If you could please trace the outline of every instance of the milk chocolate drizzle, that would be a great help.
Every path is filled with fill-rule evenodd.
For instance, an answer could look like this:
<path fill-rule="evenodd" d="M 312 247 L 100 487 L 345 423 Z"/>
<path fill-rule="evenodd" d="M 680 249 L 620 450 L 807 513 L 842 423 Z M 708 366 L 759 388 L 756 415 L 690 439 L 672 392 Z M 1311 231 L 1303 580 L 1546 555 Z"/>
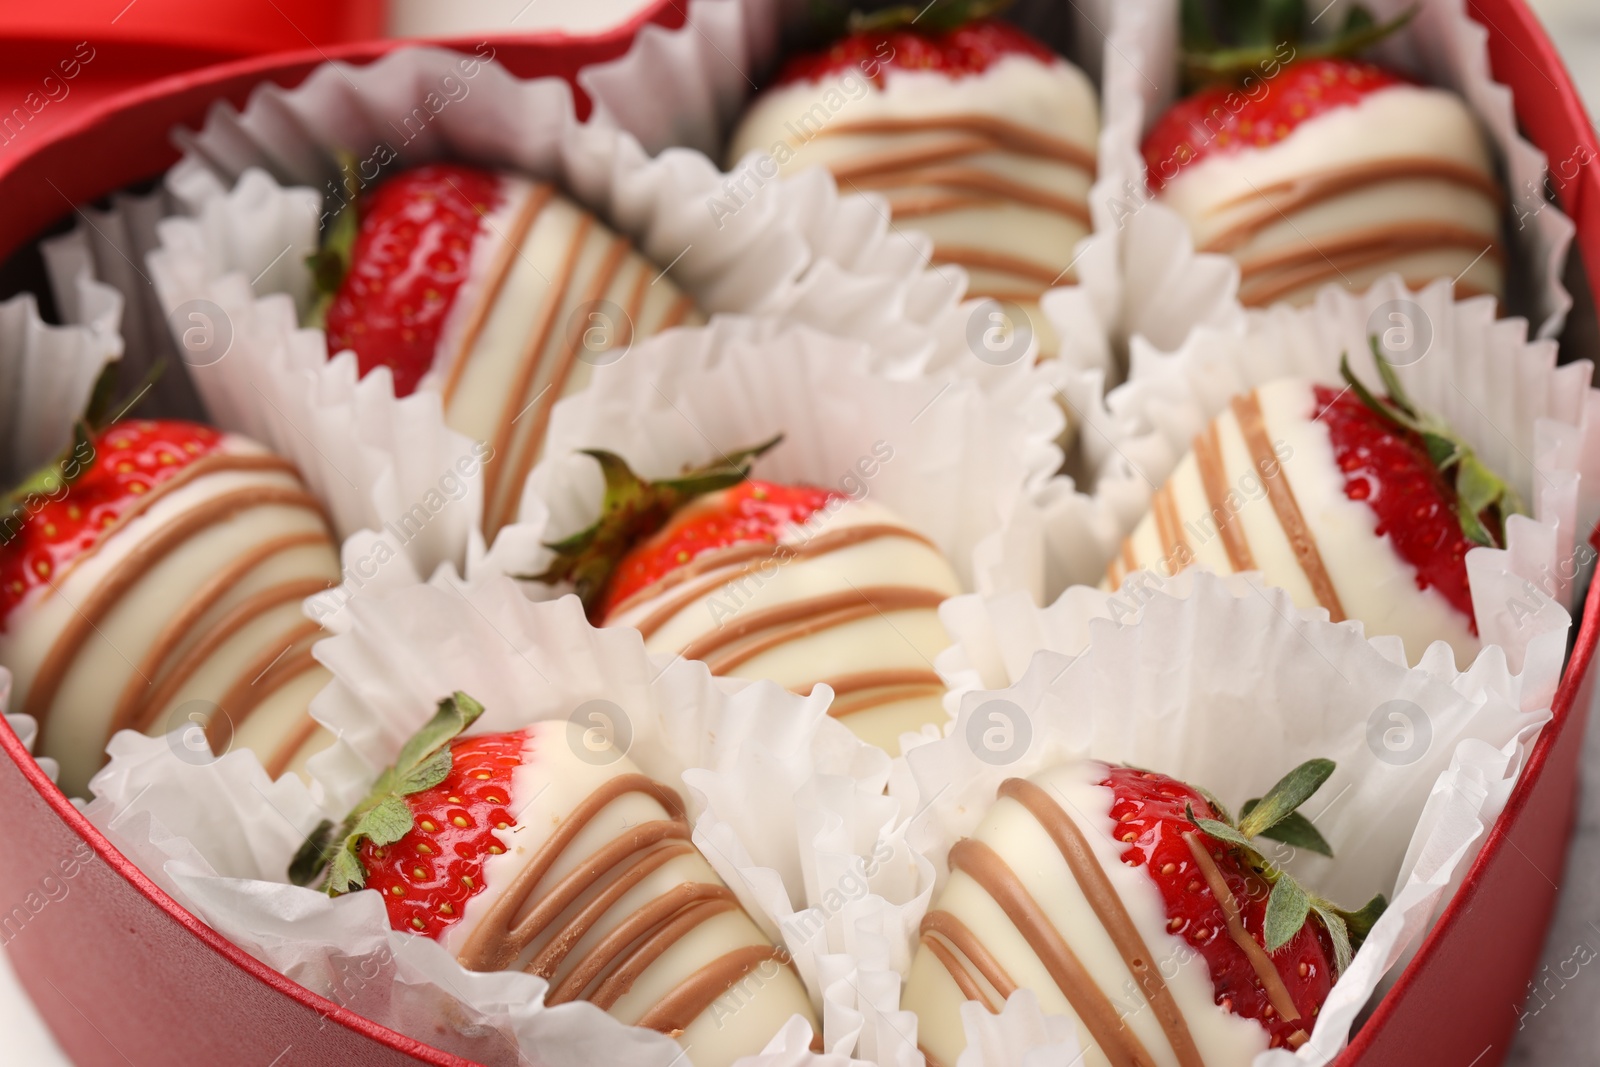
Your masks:
<path fill-rule="evenodd" d="M 611 623 L 648 604 L 650 609 L 633 624 L 648 639 L 684 611 L 700 604 L 719 590 L 777 566 L 818 557 L 882 538 L 902 538 L 934 548 L 930 541 L 904 526 L 886 523 L 863 523 L 822 531 L 799 543 L 741 543 L 701 554 L 620 603 L 607 617 Z M 691 640 L 680 652 L 685 658 L 705 660 L 717 675 L 732 671 L 756 656 L 813 633 L 886 612 L 935 608 L 945 599 L 942 592 L 908 586 L 852 587 L 848 589 L 809 597 L 760 609 L 743 607 L 715 628 Z M 942 694 L 944 686 L 933 670 L 888 670 L 860 672 L 827 680 L 839 698 L 829 709 L 838 718 L 910 697 Z M 794 687 L 806 694 L 822 679 Z"/>
<path fill-rule="evenodd" d="M 997 904 L 1033 950 L 1094 1041 L 1114 1067 L 1153 1067 L 1156 1062 L 1131 1028 L 1127 1026 L 1104 991 L 1098 985 L 1062 935 L 1006 862 L 989 845 L 970 837 L 957 842 L 950 851 L 949 862 L 952 872 L 958 871 L 973 879 Z M 1086 895 L 1094 891 L 1091 886 L 1083 886 Z"/>
<path fill-rule="evenodd" d="M 924 137 L 920 143 L 899 144 L 828 163 L 837 181 L 855 190 L 881 190 L 890 194 L 892 217 L 901 220 L 1013 204 L 1066 217 L 1089 230 L 1091 222 L 1086 199 L 1081 195 L 1064 195 L 1037 183 L 1009 177 L 999 168 L 975 164 L 975 158 L 995 155 L 1038 159 L 1084 172 L 1092 180 L 1097 166 L 1093 150 L 1027 125 L 986 113 L 876 118 L 825 125 L 812 138 L 847 136 L 903 138 Z M 989 270 L 1020 279 L 1022 285 L 968 293 L 1025 303 L 1037 300 L 1044 290 L 1072 276 L 1063 265 L 991 249 L 937 243 L 931 261 Z"/>
<path fill-rule="evenodd" d="M 1275 1010 L 1287 1021 L 1298 1019 L 1299 1013 L 1281 976 L 1264 950 L 1244 928 L 1238 904 L 1206 846 L 1195 831 L 1182 835 L 1202 874 L 1224 914 L 1228 934 L 1249 960 Z"/>
<path fill-rule="evenodd" d="M 567 815 L 483 915 L 462 946 L 458 959 L 465 968 L 482 971 L 512 968 L 546 934 L 549 938 L 521 968 L 552 980 L 575 949 L 626 893 L 668 862 L 695 853 L 681 799 L 675 791 L 640 774 L 623 774 L 605 781 Z M 624 917 L 586 952 L 547 994 L 551 1005 L 586 998 L 605 1010 L 613 1007 L 655 960 L 707 920 L 739 909 L 731 890 L 719 883 L 681 882 Z M 742 946 L 706 963 L 645 1011 L 636 1024 L 676 1035 L 746 975 L 768 961 L 780 966 L 789 962 L 781 950 L 765 943 Z M 593 819 L 618 798 L 635 793 L 652 798 L 669 816 L 628 827 L 546 889 L 539 889 L 546 876 Z M 596 895 L 562 922 L 574 905 L 590 892 Z"/>
<path fill-rule="evenodd" d="M 562 318 L 576 282 L 575 276 L 598 228 L 592 215 L 581 213 L 567 242 L 559 264 L 521 352 L 498 419 L 486 438 L 492 449 L 492 461 L 485 469 L 484 530 L 489 537 L 513 518 L 526 476 L 539 458 L 553 409 L 572 379 L 580 346 Z M 530 187 L 494 254 L 455 351 L 450 353 L 442 398 L 448 413 L 489 319 L 505 293 L 506 284 L 543 214 L 557 193 L 549 182 Z M 634 253 L 630 242 L 619 234 L 607 238 L 587 284 L 573 295 L 572 308 L 610 297 L 628 270 L 634 277 L 615 298 L 624 310 L 625 322 L 611 324 L 617 331 L 612 347 L 629 345 L 633 338 L 653 274 L 648 264 Z M 682 294 L 664 312 L 655 333 L 677 325 L 695 308 L 692 299 Z M 455 426 L 476 437 L 480 428 Z"/>
<path fill-rule="evenodd" d="M 1347 618 L 1314 536 L 1301 511 L 1287 476 L 1280 472 L 1280 477 L 1263 477 L 1268 497 L 1280 524 L 1318 602 L 1328 611 L 1333 622 L 1342 622 Z M 1258 472 L 1269 470 L 1277 462 L 1271 441 L 1267 433 L 1258 395 L 1252 391 L 1232 399 L 1232 407 L 1255 468 Z"/>
<path fill-rule="evenodd" d="M 1499 214 L 1505 195 L 1491 175 L 1458 162 L 1417 157 L 1367 161 L 1291 178 L 1245 193 L 1210 210 L 1213 216 L 1248 204 L 1260 206 L 1204 243 L 1200 250 L 1235 254 L 1240 262 L 1241 279 L 1240 300 L 1248 306 L 1265 306 L 1296 291 L 1340 277 L 1349 272 L 1415 253 L 1457 248 L 1504 263 L 1504 250 L 1496 233 L 1431 221 L 1391 222 L 1340 233 L 1300 239 L 1288 246 L 1241 255 L 1240 250 L 1268 227 L 1288 220 L 1294 214 L 1360 190 L 1397 182 L 1434 181 L 1462 187 L 1486 199 Z M 1461 295 L 1476 295 L 1480 290 L 1456 280 Z"/>
<path fill-rule="evenodd" d="M 1011 778 L 1002 783 L 997 795 L 1019 803 L 1051 838 L 1077 884 L 1149 1004 L 1180 1067 L 1205 1067 L 1200 1051 L 1152 953 L 1079 825 L 1045 790 L 1025 779 Z M 963 839 L 950 852 L 950 867 L 969 875 L 999 905 L 1040 960 L 1104 1054 L 1114 1065 L 1154 1063 L 1152 1056 L 1073 953 L 1062 934 L 1035 903 L 1019 877 L 991 847 L 972 839 Z M 999 1009 L 947 944 L 955 949 L 1003 1000 L 1017 986 L 981 941 L 952 913 L 934 909 L 923 919 L 921 938 L 947 970 L 968 999 L 978 1000 L 997 1013 Z"/>
<path fill-rule="evenodd" d="M 1212 519 L 1216 526 L 1231 568 L 1235 572 L 1254 570 L 1256 566 L 1242 524 L 1234 510 L 1228 507 L 1225 469 L 1217 427 L 1214 420 L 1206 430 L 1196 436 L 1193 443 L 1194 456 Z"/>
<path fill-rule="evenodd" d="M 48 732 L 51 711 L 58 689 L 86 643 L 129 591 L 136 587 L 152 569 L 196 535 L 249 509 L 277 506 L 304 509 L 322 517 L 318 502 L 300 488 L 282 485 L 260 484 L 223 491 L 180 513 L 140 542 L 76 607 L 38 669 L 24 705 L 24 711 L 39 721 L 41 736 Z M 187 675 L 202 661 L 191 659 L 179 663 Z M 272 468 L 252 464 L 239 469 L 217 464 L 210 470 Z M 274 686 L 262 685 L 262 696 L 269 695 Z M 287 646 L 279 644 L 272 647 L 275 654 Z M 113 715 L 124 709 L 122 700 Z M 206 646 L 208 652 L 215 647 L 215 642 Z M 169 486 L 175 477 L 157 489 Z M 164 687 L 157 696 L 170 692 Z"/>
<path fill-rule="evenodd" d="M 1253 391 L 1233 398 L 1231 405 L 1252 466 L 1259 474 L 1275 516 L 1314 596 L 1336 623 L 1347 617 L 1314 535 L 1277 458 L 1266 429 L 1257 392 Z M 1226 474 L 1216 420 L 1193 441 L 1194 456 L 1209 508 L 1233 571 L 1252 570 L 1257 565 L 1238 515 L 1227 506 Z M 1180 515 L 1172 504 L 1171 481 L 1153 498 L 1153 518 L 1168 559 L 1175 561 L 1181 551 L 1185 562 L 1172 566 L 1173 574 L 1195 558 L 1183 534 Z M 1122 543 L 1122 574 L 1136 569 L 1139 563 L 1131 536 Z M 1121 581 L 1115 565 L 1108 570 L 1108 582 Z M 1268 478 L 1265 472 L 1279 467 L 1277 475 Z"/>

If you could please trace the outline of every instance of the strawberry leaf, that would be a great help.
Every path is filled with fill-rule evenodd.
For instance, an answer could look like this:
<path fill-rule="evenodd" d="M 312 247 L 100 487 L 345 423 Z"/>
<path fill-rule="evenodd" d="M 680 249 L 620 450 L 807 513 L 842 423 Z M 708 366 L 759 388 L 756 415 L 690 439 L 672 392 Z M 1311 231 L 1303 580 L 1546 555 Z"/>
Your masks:
<path fill-rule="evenodd" d="M 404 798 L 431 788 L 446 780 L 453 763 L 451 746 L 484 712 L 483 705 L 459 690 L 439 702 L 435 716 L 404 744 L 395 764 L 381 772 L 368 796 L 350 812 L 336 832 L 330 820 L 320 824 L 300 847 L 289 867 L 289 879 L 296 885 L 311 886 L 326 872 L 325 891 L 332 897 L 364 887 L 366 874 L 358 855 L 363 844 L 388 845 L 402 838 L 414 825 L 414 813 Z"/>
<path fill-rule="evenodd" d="M 1347 969 L 1354 954 L 1346 922 L 1337 909 L 1323 901 L 1317 899 L 1312 906 L 1314 911 L 1327 930 L 1334 949 L 1335 959 L 1335 979 Z"/>
<path fill-rule="evenodd" d="M 327 312 L 342 285 L 353 260 L 354 248 L 360 227 L 358 209 L 360 183 L 357 173 L 358 162 L 352 153 L 341 151 L 337 160 L 343 188 L 344 204 L 333 221 L 318 251 L 304 258 L 311 275 L 316 299 L 305 320 L 305 327 L 323 328 Z"/>
<path fill-rule="evenodd" d="M 1311 909 L 1311 899 L 1305 891 L 1291 876 L 1279 875 L 1268 899 L 1263 922 L 1265 946 L 1269 953 L 1278 951 L 1290 942 L 1299 932 L 1306 922 Z"/>
<path fill-rule="evenodd" d="M 1405 394 L 1393 369 L 1383 355 L 1376 336 L 1371 339 L 1374 359 L 1389 394 L 1387 401 L 1378 399 L 1351 371 L 1347 356 L 1341 358 L 1341 375 L 1364 405 L 1422 445 L 1437 470 L 1454 489 L 1457 497 L 1457 514 L 1463 535 L 1473 543 L 1493 547 L 1503 547 L 1505 522 L 1510 515 L 1522 512 L 1521 500 L 1509 484 L 1484 464 L 1467 444 L 1439 419 L 1420 413 Z"/>
<path fill-rule="evenodd" d="M 1332 858 L 1333 854 L 1331 847 L 1309 819 L 1299 812 L 1293 812 L 1272 826 L 1257 835 L 1295 847 L 1313 852 Z"/>
<path fill-rule="evenodd" d="M 1353 912 L 1340 909 L 1334 909 L 1347 926 L 1349 936 L 1353 949 L 1358 950 L 1388 906 L 1386 898 L 1381 894 L 1375 896 L 1360 909 Z"/>
<path fill-rule="evenodd" d="M 1186 805 L 1186 815 L 1190 822 L 1209 836 L 1253 853 L 1256 847 L 1249 839 L 1230 824 L 1211 819 L 1197 818 L 1194 814 L 1192 805 Z"/>
<path fill-rule="evenodd" d="M 1232 824 L 1233 820 L 1226 807 L 1214 794 L 1204 788 L 1195 788 L 1204 797 L 1221 821 Z"/>
<path fill-rule="evenodd" d="M 701 496 L 737 485 L 747 479 L 755 460 L 782 441 L 781 434 L 760 445 L 723 455 L 719 462 L 685 472 L 681 477 L 651 482 L 639 477 L 620 456 L 601 450 L 583 451 L 600 465 L 605 484 L 600 516 L 593 525 L 563 540 L 546 544 L 557 556 L 542 574 L 517 577 L 547 584 L 571 582 L 593 621 L 614 569 L 634 546 L 662 529 L 677 511 Z"/>
<path fill-rule="evenodd" d="M 1304 0 L 1183 0 L 1181 11 L 1183 76 L 1187 87 L 1197 88 L 1216 83 L 1238 83 L 1247 75 L 1261 76 L 1275 62 L 1281 62 L 1279 48 L 1292 44 L 1296 60 L 1347 58 L 1360 54 L 1405 26 L 1418 12 L 1417 4 L 1389 21 L 1379 23 L 1367 9 L 1358 4 L 1351 8 L 1341 29 L 1328 39 L 1312 40 L 1313 19 Z"/>
<path fill-rule="evenodd" d="M 869 12 L 855 10 L 850 13 L 846 31 L 851 34 L 897 30 L 921 30 L 927 32 L 949 32 L 969 23 L 991 17 L 1010 7 L 1014 0 L 936 0 L 932 3 L 890 6 Z"/>
<path fill-rule="evenodd" d="M 1279 824 L 1315 793 L 1334 771 L 1336 765 L 1328 759 L 1314 759 L 1305 762 L 1287 774 L 1241 818 L 1238 829 L 1246 839 L 1261 835 L 1267 830 Z"/>
<path fill-rule="evenodd" d="M 308 886 L 314 882 L 322 870 L 328 865 L 329 859 L 327 852 L 334 828 L 332 820 L 324 820 L 320 822 L 297 851 L 289 866 L 288 873 L 291 883 L 298 886 Z"/>
<path fill-rule="evenodd" d="M 346 846 L 339 849 L 329 865 L 329 874 L 326 889 L 329 896 L 337 896 L 363 888 L 365 884 L 366 872 L 353 846 Z"/>

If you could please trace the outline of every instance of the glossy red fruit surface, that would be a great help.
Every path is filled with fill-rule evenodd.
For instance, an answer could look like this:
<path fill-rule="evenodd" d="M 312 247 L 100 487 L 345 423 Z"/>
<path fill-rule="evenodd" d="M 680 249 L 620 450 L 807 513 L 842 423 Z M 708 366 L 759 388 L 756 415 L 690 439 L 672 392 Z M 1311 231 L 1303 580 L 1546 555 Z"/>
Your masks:
<path fill-rule="evenodd" d="M 1325 930 L 1313 917 L 1271 959 L 1301 1017 L 1288 1021 L 1274 1007 L 1249 957 L 1229 934 L 1226 912 L 1197 863 L 1185 835 L 1193 835 L 1210 854 L 1239 909 L 1243 929 L 1259 945 L 1265 945 L 1264 920 L 1270 887 L 1265 880 L 1240 862 L 1232 847 L 1199 831 L 1189 820 L 1185 809 L 1191 806 L 1196 818 L 1219 818 L 1204 795 L 1174 778 L 1132 768 L 1114 766 L 1101 784 L 1113 790 L 1111 834 L 1126 846 L 1123 862 L 1145 868 L 1162 894 L 1169 930 L 1205 959 L 1212 978 L 1216 1004 L 1238 1015 L 1255 1020 L 1267 1030 L 1272 1047 L 1298 1047 L 1309 1033 L 1332 984 L 1334 954 Z"/>
<path fill-rule="evenodd" d="M 451 744 L 452 766 L 448 777 L 437 786 L 402 798 L 415 815 L 414 827 L 395 843 L 379 847 L 366 840 L 361 846 L 360 859 L 367 873 L 366 887 L 382 893 L 393 928 L 436 938 L 462 917 L 467 901 L 484 889 L 483 866 L 488 857 L 504 850 L 497 832 L 516 826 L 512 793 L 513 774 L 522 763 L 527 740 L 521 732 L 468 738 Z"/>
<path fill-rule="evenodd" d="M 443 325 L 469 272 L 473 248 L 485 225 L 482 219 L 504 201 L 500 178 L 491 172 L 458 164 L 430 164 L 400 174 L 378 186 L 360 205 L 361 218 L 349 268 L 326 314 L 329 356 L 347 349 L 356 351 L 361 376 L 382 365 L 392 369 L 396 397 L 409 396 L 433 365 Z"/>

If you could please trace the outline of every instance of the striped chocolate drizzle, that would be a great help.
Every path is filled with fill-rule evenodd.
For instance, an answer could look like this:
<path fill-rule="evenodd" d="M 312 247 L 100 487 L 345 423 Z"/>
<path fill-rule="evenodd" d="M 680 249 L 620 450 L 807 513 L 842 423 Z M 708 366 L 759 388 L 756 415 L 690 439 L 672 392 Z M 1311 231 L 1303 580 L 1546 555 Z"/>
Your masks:
<path fill-rule="evenodd" d="M 1287 477 L 1263 478 L 1270 502 L 1291 548 L 1319 603 L 1328 610 L 1332 621 L 1341 623 L 1346 617 L 1329 573 L 1319 551 L 1315 538 L 1300 509 Z M 1264 471 L 1277 460 L 1266 430 L 1257 392 L 1233 397 L 1232 407 L 1256 471 Z"/>
<path fill-rule="evenodd" d="M 950 870 L 965 873 L 999 905 L 1035 953 L 1107 1059 L 1119 1067 L 1155 1064 L 1154 1058 L 1118 1012 L 1017 875 L 989 845 L 966 838 L 951 848 Z M 1044 789 L 1026 779 L 1012 778 L 1001 784 L 997 795 L 1018 802 L 1050 837 L 1074 879 L 1149 1004 L 1179 1067 L 1205 1067 L 1200 1051 L 1152 953 L 1078 824 Z M 966 998 L 984 1003 L 992 1013 L 1000 1010 L 977 981 L 978 976 L 1004 1000 L 1017 986 L 982 942 L 954 914 L 934 909 L 922 920 L 921 939 L 954 980 Z"/>
<path fill-rule="evenodd" d="M 1333 580 L 1287 476 L 1266 477 L 1265 472 L 1280 466 L 1266 427 L 1256 390 L 1231 399 L 1231 406 L 1253 470 L 1257 472 L 1280 527 L 1315 598 L 1336 623 L 1347 618 Z M 1229 507 L 1226 469 L 1218 427 L 1216 419 L 1193 441 L 1193 453 L 1211 517 L 1233 572 L 1257 569 L 1257 563 L 1236 509 Z M 1176 507 L 1173 483 L 1171 479 L 1152 497 L 1152 518 L 1163 557 L 1150 565 L 1165 568 L 1169 577 L 1195 562 L 1196 555 L 1186 535 L 1181 513 Z M 1141 564 L 1132 535 L 1123 541 L 1119 558 L 1108 566 L 1106 582 L 1114 589 Z"/>
<path fill-rule="evenodd" d="M 877 539 L 898 538 L 934 548 L 926 538 L 904 526 L 887 523 L 861 523 L 823 531 L 797 543 L 744 542 L 700 554 L 646 588 L 631 595 L 608 614 L 608 624 L 635 610 L 649 608 L 631 623 L 647 640 L 685 611 L 704 605 L 722 589 L 743 590 L 743 584 L 788 563 L 820 557 Z M 761 609 L 741 606 L 713 629 L 693 639 L 680 650 L 684 658 L 704 660 L 715 674 L 726 674 L 759 655 L 793 641 L 853 621 L 895 611 L 936 609 L 945 596 L 939 591 L 908 586 L 853 586 L 845 590 L 821 594 Z M 828 684 L 836 695 L 829 714 L 841 718 L 903 699 L 944 693 L 944 683 L 932 669 L 886 669 L 818 679 L 793 687 L 804 696 L 818 684 Z"/>
<path fill-rule="evenodd" d="M 41 746 L 60 685 L 100 625 L 150 571 L 197 535 L 248 510 L 274 506 L 304 509 L 326 520 L 317 501 L 298 487 L 256 484 L 220 492 L 177 515 L 142 540 L 75 609 L 38 669 L 22 709 L 40 722 Z M 217 580 L 204 584 L 173 615 L 143 664 L 137 667 L 107 720 L 106 740 L 117 728 L 152 728 L 162 708 L 193 673 L 202 667 L 227 637 L 274 608 L 329 586 L 330 579 L 287 580 L 244 601 L 169 666 L 168 661 L 207 611 L 228 589 Z M 276 457 L 218 455 L 197 460 L 198 475 L 186 470 L 154 487 L 140 503 L 137 511 L 146 512 L 155 501 L 209 473 L 294 470 Z M 249 664 L 231 684 L 230 692 L 239 695 L 239 709 L 227 707 L 227 697 L 220 703 L 235 728 L 294 674 L 259 677 L 268 663 Z M 285 549 L 313 542 L 298 537 L 266 543 L 241 557 L 250 564 L 261 564 Z M 265 646 L 273 658 L 287 652 L 305 636 L 299 622 L 289 632 Z M 225 575 L 242 579 L 246 574 L 236 563 Z M 167 664 L 166 675 L 151 672 Z M 207 730 L 219 728 L 215 715 Z M 331 546 L 327 533 L 318 538 Z M 60 596 L 59 583 L 51 592 Z"/>
<path fill-rule="evenodd" d="M 1041 160 L 1085 172 L 1092 180 L 1097 167 L 1094 151 L 1031 126 L 992 115 L 975 113 L 918 117 L 885 117 L 828 124 L 810 137 L 861 136 L 910 137 L 940 135 L 933 141 L 893 146 L 827 164 L 838 182 L 859 190 L 878 190 L 890 195 L 892 217 L 898 221 L 1012 204 L 1069 218 L 1087 230 L 1092 226 L 1086 199 L 1060 194 L 1036 183 L 1008 177 L 1002 170 L 976 164 L 974 158 L 999 154 Z M 1066 267 L 992 249 L 940 244 L 933 249 L 932 262 L 989 270 L 1013 276 L 1021 283 L 1003 290 L 972 290 L 967 294 L 1024 303 L 1036 302 L 1045 290 L 1072 277 Z"/>
<path fill-rule="evenodd" d="M 483 915 L 462 946 L 458 959 L 468 969 L 483 971 L 510 969 L 542 938 L 546 938 L 521 969 L 553 981 L 546 1002 L 556 1004 L 585 999 L 604 1009 L 611 1009 L 656 960 L 709 919 L 740 909 L 730 889 L 719 883 L 683 881 L 624 915 L 557 980 L 556 976 L 585 937 L 607 918 L 622 898 L 649 875 L 675 859 L 696 854 L 682 802 L 677 792 L 641 774 L 622 774 L 605 781 L 567 815 Z M 747 975 L 767 962 L 788 965 L 787 955 L 769 943 L 743 945 L 707 962 L 641 1015 L 636 1024 L 676 1035 Z M 629 826 L 542 891 L 541 883 L 592 821 L 609 805 L 627 794 L 642 794 L 659 804 L 668 817 Z"/>
<path fill-rule="evenodd" d="M 1447 160 L 1416 157 L 1365 161 L 1283 180 L 1252 190 L 1210 210 L 1213 215 L 1255 204 L 1254 209 L 1205 242 L 1200 251 L 1234 254 L 1239 260 L 1241 276 L 1240 300 L 1248 306 L 1264 306 L 1304 288 L 1341 278 L 1346 273 L 1410 254 L 1456 248 L 1504 264 L 1504 249 L 1497 234 L 1434 221 L 1396 221 L 1313 238 L 1300 234 L 1291 245 L 1247 253 L 1239 251 L 1270 226 L 1291 221 L 1294 215 L 1350 194 L 1397 182 L 1432 181 L 1458 186 L 1484 198 L 1499 212 L 1504 202 L 1504 192 L 1492 176 L 1467 165 Z M 1460 295 L 1477 295 L 1475 288 L 1456 282 Z"/>
<path fill-rule="evenodd" d="M 525 479 L 540 456 L 553 409 L 571 383 L 581 348 L 562 316 L 588 302 L 610 299 L 623 309 L 626 321 L 617 324 L 613 347 L 626 347 L 634 338 L 650 287 L 658 278 L 625 237 L 607 233 L 588 212 L 581 212 L 541 301 L 506 388 L 500 411 L 491 428 L 461 425 L 449 417 L 452 401 L 457 397 L 470 360 L 496 307 L 508 296 L 506 284 L 557 193 L 550 183 L 531 185 L 507 230 L 496 235 L 500 240 L 464 326 L 459 344 L 442 358 L 449 362 L 442 397 L 452 427 L 490 443 L 492 460 L 485 468 L 484 528 L 489 538 L 515 517 Z M 660 332 L 684 322 L 695 310 L 693 299 L 681 294 L 666 308 L 651 332 Z M 579 283 L 575 276 L 598 238 L 599 257 L 586 283 Z"/>

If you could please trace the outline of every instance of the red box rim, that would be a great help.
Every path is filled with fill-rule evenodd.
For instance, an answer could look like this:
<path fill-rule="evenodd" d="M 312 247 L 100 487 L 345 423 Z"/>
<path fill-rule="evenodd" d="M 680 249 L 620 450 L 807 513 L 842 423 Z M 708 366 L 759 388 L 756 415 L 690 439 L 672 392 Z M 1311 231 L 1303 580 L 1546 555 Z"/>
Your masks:
<path fill-rule="evenodd" d="M 209 101 L 226 98 L 239 105 L 256 85 L 269 81 L 292 85 L 325 61 L 369 62 L 410 42 L 385 40 L 258 57 L 171 76 L 84 109 L 41 137 L 32 151 L 0 162 L 0 180 L 24 179 L 49 186 L 67 206 L 30 212 L 21 204 L 0 215 L 0 260 L 5 259 L 46 226 L 103 193 L 158 174 L 178 158 L 173 147 L 112 143 L 121 113 L 167 103 L 172 126 L 197 122 Z M 1463 915 L 1474 908 L 1482 872 L 1512 847 L 1511 830 L 1526 813 L 1528 797 L 1558 745 L 1579 747 L 1585 725 L 1574 704 L 1600 644 L 1600 583 L 1590 587 L 1579 632 L 1553 705 L 1554 718 L 1541 734 L 1504 811 L 1489 832 L 1464 881 L 1409 966 L 1338 1059 L 1339 1064 L 1355 1063 L 1373 1044 Z M 0 746 L 49 808 L 113 870 L 208 948 L 273 990 L 393 1050 L 435 1067 L 479 1067 L 470 1061 L 436 1049 L 377 1024 L 314 993 L 256 960 L 182 908 L 108 841 L 45 775 L 8 725 L 0 730 Z M 1588 162 L 1600 160 L 1596 133 L 1552 43 L 1524 0 L 1468 0 L 1471 15 L 1490 28 L 1491 65 L 1498 82 L 1519 85 L 1515 100 L 1519 122 L 1541 148 L 1565 141 Z M 588 100 L 574 82 L 580 68 L 620 56 L 646 25 L 680 26 L 686 16 L 675 0 L 664 0 L 611 32 L 592 37 L 546 34 L 510 39 L 489 36 L 489 43 L 515 44 L 539 74 L 558 74 L 573 83 L 581 114 L 587 114 Z M 1591 298 L 1600 306 L 1600 171 L 1587 166 L 1554 193 L 1577 224 L 1579 251 L 1590 271 Z M 114 164 L 91 173 L 66 165 L 66 157 L 90 138 Z M 470 52 L 484 37 L 425 43 Z M 533 73 L 525 62 L 511 65 L 514 73 Z M 1600 549 L 1600 528 L 1590 540 Z M 1559 83 L 1548 72 L 1563 72 Z"/>

